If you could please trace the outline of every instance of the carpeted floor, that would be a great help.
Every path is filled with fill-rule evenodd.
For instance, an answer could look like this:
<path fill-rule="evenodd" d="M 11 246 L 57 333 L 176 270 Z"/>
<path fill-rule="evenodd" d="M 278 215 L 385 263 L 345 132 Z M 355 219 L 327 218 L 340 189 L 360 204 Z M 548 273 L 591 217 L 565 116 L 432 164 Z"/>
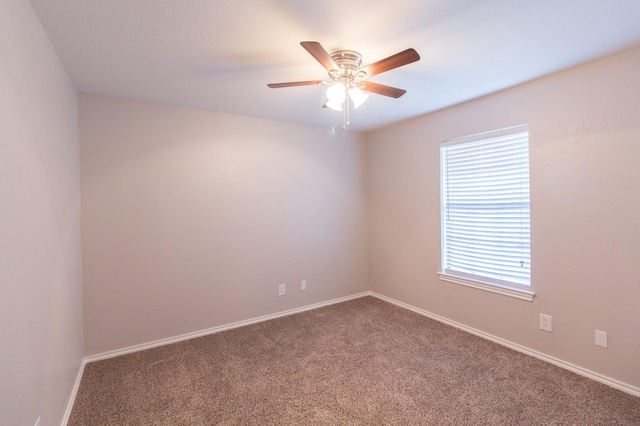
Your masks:
<path fill-rule="evenodd" d="M 366 297 L 335 305 L 120 357 L 91 363 L 86 366 L 69 425 L 275 425 L 334 424 L 509 425 L 640 425 L 640 399 L 630 395 L 371 297 Z"/>

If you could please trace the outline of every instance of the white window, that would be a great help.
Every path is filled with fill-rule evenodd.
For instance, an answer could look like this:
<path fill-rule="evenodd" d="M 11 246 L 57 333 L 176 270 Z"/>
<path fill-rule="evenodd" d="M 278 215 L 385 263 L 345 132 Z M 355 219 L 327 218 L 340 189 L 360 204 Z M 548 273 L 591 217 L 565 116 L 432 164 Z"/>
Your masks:
<path fill-rule="evenodd" d="M 530 220 L 528 127 L 524 125 L 447 141 L 441 144 L 442 271 L 438 274 L 444 280 L 524 299 L 532 300 L 534 293 L 530 291 Z"/>

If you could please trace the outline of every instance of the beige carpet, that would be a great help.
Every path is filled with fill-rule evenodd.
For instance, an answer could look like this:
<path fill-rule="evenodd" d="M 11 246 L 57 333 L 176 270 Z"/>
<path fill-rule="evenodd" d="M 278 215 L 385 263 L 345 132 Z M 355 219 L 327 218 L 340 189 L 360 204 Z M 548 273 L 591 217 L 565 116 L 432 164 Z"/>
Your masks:
<path fill-rule="evenodd" d="M 86 366 L 69 425 L 221 425 L 343 424 L 506 425 L 640 425 L 640 399 L 371 297 L 343 303 L 179 343 L 93 363 Z"/>

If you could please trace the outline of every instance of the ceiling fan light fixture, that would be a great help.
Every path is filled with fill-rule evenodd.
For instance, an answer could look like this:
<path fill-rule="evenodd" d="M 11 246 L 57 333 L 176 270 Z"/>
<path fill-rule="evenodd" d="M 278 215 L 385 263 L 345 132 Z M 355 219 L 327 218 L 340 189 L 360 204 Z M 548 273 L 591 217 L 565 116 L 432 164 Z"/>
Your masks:
<path fill-rule="evenodd" d="M 349 89 L 349 96 L 352 101 L 354 109 L 356 109 L 360 106 L 368 99 L 369 95 L 357 87 L 356 87 Z"/>
<path fill-rule="evenodd" d="M 347 90 L 346 85 L 342 82 L 336 82 L 327 89 L 327 101 L 324 106 L 332 109 L 336 111 L 343 111 L 345 101 L 348 94 L 354 108 L 357 108 L 365 102 L 369 96 L 369 95 L 357 87 L 352 87 Z"/>
<path fill-rule="evenodd" d="M 329 100 L 327 100 L 324 105 L 324 106 L 336 111 L 342 111 L 343 109 L 343 103 Z"/>
<path fill-rule="evenodd" d="M 339 103 L 339 104 L 343 103 L 346 98 L 346 89 L 343 83 L 337 82 L 330 86 L 327 90 L 326 95 L 329 102 L 334 103 Z"/>

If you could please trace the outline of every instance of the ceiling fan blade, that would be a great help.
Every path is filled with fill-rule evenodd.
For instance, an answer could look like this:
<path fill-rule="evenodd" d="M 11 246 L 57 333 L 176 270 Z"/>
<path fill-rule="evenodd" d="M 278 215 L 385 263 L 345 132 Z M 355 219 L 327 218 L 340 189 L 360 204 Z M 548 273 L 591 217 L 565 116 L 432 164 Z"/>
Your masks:
<path fill-rule="evenodd" d="M 361 82 L 360 84 L 362 85 L 361 89 L 368 92 L 390 97 L 394 98 L 398 98 L 402 96 L 406 93 L 406 90 L 401 89 L 380 84 L 371 82 Z"/>
<path fill-rule="evenodd" d="M 304 41 L 300 43 L 302 47 L 306 49 L 327 71 L 338 70 L 339 68 L 335 63 L 329 54 L 318 42 L 310 41 Z"/>
<path fill-rule="evenodd" d="M 406 65 L 419 60 L 420 56 L 412 47 L 401 52 L 366 66 L 360 69 L 367 73 L 367 76 L 372 76 Z"/>
<path fill-rule="evenodd" d="M 315 80 L 311 81 L 302 81 L 294 82 L 278 83 L 274 83 L 268 84 L 268 87 L 273 88 L 280 88 L 289 87 L 302 86 L 319 85 L 325 83 L 321 80 Z"/>

